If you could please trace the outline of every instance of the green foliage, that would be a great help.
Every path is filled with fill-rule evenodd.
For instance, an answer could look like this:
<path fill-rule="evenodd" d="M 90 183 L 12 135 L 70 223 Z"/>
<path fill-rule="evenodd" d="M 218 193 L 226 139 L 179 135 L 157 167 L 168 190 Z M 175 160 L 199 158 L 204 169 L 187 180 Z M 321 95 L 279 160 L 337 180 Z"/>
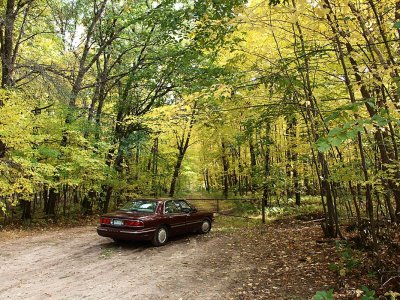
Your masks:
<path fill-rule="evenodd" d="M 375 292 L 374 290 L 370 290 L 368 287 L 364 286 L 362 286 L 361 289 L 363 291 L 363 295 L 361 296 L 361 300 L 375 300 L 380 299 L 375 297 Z"/>
<path fill-rule="evenodd" d="M 253 203 L 252 201 L 240 200 L 236 200 L 235 202 L 234 200 L 235 207 L 235 213 L 238 213 L 244 215 L 250 215 L 259 214 L 260 210 L 257 204 L 260 204 L 258 203 Z"/>
<path fill-rule="evenodd" d="M 316 292 L 316 293 L 313 298 L 315 300 L 333 300 L 334 298 L 333 293 L 333 289 L 326 291 L 320 291 Z"/>
<path fill-rule="evenodd" d="M 334 293 L 333 289 L 331 289 L 327 291 L 317 291 L 313 298 L 315 300 L 333 300 L 334 298 Z M 361 289 L 361 294 L 359 299 L 357 296 L 357 299 L 366 300 L 375 300 L 379 298 L 374 297 L 375 293 L 375 291 L 373 290 L 369 290 L 366 286 L 362 286 Z"/>
<path fill-rule="evenodd" d="M 115 252 L 115 248 L 109 247 L 110 248 L 106 248 L 102 249 L 101 254 L 100 252 L 99 258 L 106 259 L 110 259 Z"/>
<path fill-rule="evenodd" d="M 326 138 L 320 138 L 316 143 L 318 151 L 322 152 L 326 152 L 332 147 L 339 147 L 344 143 L 349 140 L 354 140 L 357 136 L 358 133 L 363 131 L 364 127 L 362 126 L 367 123 L 364 122 L 360 121 L 351 122 L 343 124 L 342 127 L 336 127 L 331 129 L 328 134 Z"/>
<path fill-rule="evenodd" d="M 34 115 L 27 109 L 27 105 L 31 104 L 30 101 L 20 101 L 27 96 L 23 93 L 12 92 L 7 94 L 7 99 L 3 100 L 4 106 L 0 107 L 0 114 L 4 117 L 0 127 L 0 135 L 10 150 L 6 159 L 0 162 L 0 171 L 2 175 L 0 181 L 0 192 L 5 202 L 1 202 L 1 210 L 6 211 L 7 205 L 16 206 L 19 200 L 31 200 L 36 192 L 45 184 L 49 187 L 60 188 L 63 184 L 73 187 L 82 186 L 88 186 L 92 189 L 99 189 L 108 172 L 103 157 L 105 148 L 96 148 L 87 141 L 79 130 L 71 130 L 67 131 L 70 138 L 70 144 L 66 147 L 61 147 L 59 139 L 62 134 L 59 126 L 55 126 L 63 116 L 53 116 L 49 114 Z"/>
<path fill-rule="evenodd" d="M 344 276 L 350 273 L 357 267 L 360 265 L 360 261 L 358 259 L 354 258 L 353 252 L 349 245 L 347 243 L 343 242 L 336 242 L 336 249 L 340 251 L 340 261 L 336 263 L 333 263 L 329 265 L 329 269 L 333 271 L 337 272 L 338 275 L 343 276 Z"/>
<path fill-rule="evenodd" d="M 169 118 L 162 120 L 159 115 L 148 117 L 151 111 L 164 105 L 180 104 L 184 97 L 206 91 L 209 99 L 218 88 L 220 80 L 230 72 L 216 63 L 217 51 L 231 43 L 227 38 L 235 29 L 230 20 L 236 16 L 236 8 L 245 2 L 241 0 L 221 1 L 164 1 L 160 3 L 144 1 L 101 1 L 95 2 L 86 0 L 72 1 L 57 0 L 42 3 L 38 6 L 17 15 L 14 36 L 25 42 L 15 48 L 15 64 L 23 63 L 24 67 L 16 69 L 13 77 L 22 87 L 14 90 L 12 86 L 0 90 L 0 139 L 7 147 L 6 157 L 0 161 L 0 210 L 5 212 L 12 207 L 18 206 L 19 200 L 31 200 L 41 192 L 54 191 L 71 203 L 72 197 L 75 204 L 64 204 L 64 214 L 69 211 L 67 206 L 76 207 L 89 194 L 96 194 L 88 202 L 101 206 L 105 198 L 104 192 L 107 187 L 113 188 L 116 203 L 127 197 L 135 197 L 142 194 L 165 194 L 175 156 L 171 151 L 172 132 L 164 132 L 171 124 Z M 194 169 L 186 164 L 181 171 L 182 191 L 188 190 L 183 185 L 190 184 L 190 178 L 195 176 Z M 163 133 L 159 149 L 153 150 L 153 140 Z M 102 9 L 100 20 L 95 16 Z M 81 82 L 76 78 L 82 75 Z"/>
<path fill-rule="evenodd" d="M 400 293 L 398 292 L 390 291 L 386 293 L 385 292 L 385 296 L 391 297 L 390 298 L 390 300 L 394 300 L 398 299 L 399 296 L 400 298 Z"/>
<path fill-rule="evenodd" d="M 311 214 L 316 213 L 321 213 L 322 208 L 319 204 L 309 203 L 308 204 L 307 200 L 303 200 L 303 204 L 299 207 L 295 205 L 294 204 L 292 199 L 291 203 L 287 204 L 283 204 L 282 206 L 278 206 L 266 207 L 266 208 L 265 212 L 267 217 L 272 218 L 270 219 L 282 218 L 286 216 L 298 216 Z"/>
<path fill-rule="evenodd" d="M 354 115 L 359 113 L 362 108 L 362 106 L 366 104 L 372 107 L 376 108 L 375 104 L 370 101 L 371 99 L 367 101 L 358 101 L 360 102 L 346 104 L 335 109 L 331 114 L 326 117 L 324 121 L 328 123 L 333 123 L 335 127 L 331 128 L 327 136 L 319 138 L 316 144 L 318 151 L 323 152 L 327 152 L 332 147 L 340 147 L 348 141 L 351 141 L 356 139 L 359 133 L 364 134 L 366 129 L 370 130 L 374 132 L 380 128 L 383 128 L 389 124 L 389 122 L 396 122 L 397 120 L 391 116 L 386 109 L 381 109 L 370 118 L 359 118 L 354 119 Z"/>
<path fill-rule="evenodd" d="M 260 222 L 259 219 L 253 218 L 240 218 L 228 216 L 220 215 L 216 217 L 216 219 L 215 226 L 213 230 L 217 231 L 228 232 L 236 231 L 238 229 L 252 227 L 260 226 Z"/>

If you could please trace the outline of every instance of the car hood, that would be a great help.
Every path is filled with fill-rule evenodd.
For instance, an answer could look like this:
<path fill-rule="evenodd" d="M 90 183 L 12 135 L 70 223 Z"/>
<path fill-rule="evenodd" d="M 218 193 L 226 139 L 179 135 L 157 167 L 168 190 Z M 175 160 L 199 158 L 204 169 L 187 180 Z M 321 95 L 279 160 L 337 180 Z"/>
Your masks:
<path fill-rule="evenodd" d="M 142 219 L 147 218 L 154 215 L 155 214 L 149 213 L 136 212 L 124 211 L 116 211 L 112 213 L 108 213 L 104 215 L 103 216 L 103 217 L 116 218 L 138 218 Z"/>

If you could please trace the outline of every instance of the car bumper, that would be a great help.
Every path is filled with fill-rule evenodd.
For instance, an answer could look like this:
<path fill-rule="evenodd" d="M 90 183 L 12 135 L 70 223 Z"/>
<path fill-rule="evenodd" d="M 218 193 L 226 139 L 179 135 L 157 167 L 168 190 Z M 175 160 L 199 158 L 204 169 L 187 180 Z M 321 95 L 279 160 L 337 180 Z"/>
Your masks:
<path fill-rule="evenodd" d="M 153 237 L 156 229 L 149 229 L 131 230 L 124 228 L 105 227 L 99 226 L 101 227 L 97 227 L 97 232 L 100 236 L 107 237 L 120 240 L 129 240 L 133 241 L 140 240 L 151 240 Z"/>

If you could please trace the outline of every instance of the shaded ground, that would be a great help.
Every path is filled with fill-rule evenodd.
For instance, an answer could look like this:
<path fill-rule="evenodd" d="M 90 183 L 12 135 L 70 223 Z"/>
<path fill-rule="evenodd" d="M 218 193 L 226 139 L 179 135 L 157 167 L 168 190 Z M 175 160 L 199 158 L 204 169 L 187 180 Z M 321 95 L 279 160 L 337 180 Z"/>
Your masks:
<path fill-rule="evenodd" d="M 320 226 L 314 222 L 306 222 L 295 220 L 286 220 L 261 227 L 250 227 L 237 230 L 230 230 L 218 224 L 211 234 L 184 236 L 173 240 L 164 247 L 156 248 L 147 243 L 117 244 L 106 238 L 99 237 L 93 226 L 72 228 L 46 232 L 17 234 L 0 232 L 0 299 L 200 299 L 309 299 L 319 290 L 326 290 L 333 287 L 339 292 L 342 287 L 347 291 L 355 291 L 359 286 L 359 280 L 338 280 L 338 276 L 328 269 L 329 264 L 338 260 L 334 243 L 317 243 L 321 238 Z"/>

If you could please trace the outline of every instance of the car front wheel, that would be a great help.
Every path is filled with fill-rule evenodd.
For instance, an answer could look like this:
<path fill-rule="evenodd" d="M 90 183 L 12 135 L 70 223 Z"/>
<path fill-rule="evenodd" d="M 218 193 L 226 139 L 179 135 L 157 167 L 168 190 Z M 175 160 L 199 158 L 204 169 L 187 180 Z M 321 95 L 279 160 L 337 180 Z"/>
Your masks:
<path fill-rule="evenodd" d="M 162 246 L 166 244 L 168 240 L 168 231 L 166 227 L 162 226 L 157 229 L 154 236 L 152 240 L 152 244 L 155 246 Z"/>
<path fill-rule="evenodd" d="M 199 231 L 200 233 L 204 234 L 208 233 L 211 229 L 211 224 L 210 220 L 206 219 L 202 221 L 201 227 Z"/>

